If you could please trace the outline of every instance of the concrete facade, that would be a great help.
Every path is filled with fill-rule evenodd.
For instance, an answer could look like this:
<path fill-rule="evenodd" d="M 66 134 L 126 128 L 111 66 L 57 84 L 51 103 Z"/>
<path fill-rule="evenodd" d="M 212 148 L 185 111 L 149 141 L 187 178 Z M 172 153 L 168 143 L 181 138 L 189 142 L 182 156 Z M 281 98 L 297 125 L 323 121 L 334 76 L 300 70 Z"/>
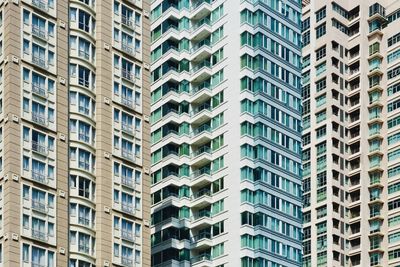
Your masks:
<path fill-rule="evenodd" d="M 398 181 L 398 109 L 399 42 L 398 44 L 400 1 L 303 1 L 303 91 L 303 173 L 304 207 L 303 211 L 304 231 L 303 266 L 399 266 L 399 236 Z"/>
<path fill-rule="evenodd" d="M 150 169 L 149 80 L 149 59 L 150 42 L 149 3 L 145 1 L 111 1 L 75 0 L 67 1 L 45 0 L 0 1 L 0 124 L 0 266 L 77 266 L 150 266 L 150 260 Z"/>

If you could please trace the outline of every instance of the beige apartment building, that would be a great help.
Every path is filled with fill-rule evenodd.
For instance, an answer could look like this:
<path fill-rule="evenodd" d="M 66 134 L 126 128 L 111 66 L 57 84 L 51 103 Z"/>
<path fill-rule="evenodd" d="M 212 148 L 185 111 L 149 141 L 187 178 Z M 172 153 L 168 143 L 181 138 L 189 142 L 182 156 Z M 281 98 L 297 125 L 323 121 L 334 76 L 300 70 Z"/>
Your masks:
<path fill-rule="evenodd" d="M 302 33 L 303 40 L 303 159 L 304 219 L 303 266 L 400 266 L 400 112 L 400 1 L 356 1 L 313 1 L 303 1 Z"/>
<path fill-rule="evenodd" d="M 8 1 L 0 0 L 0 266 L 49 267 L 63 266 L 78 267 L 105 266 L 150 266 L 150 214 L 149 143 L 150 129 L 148 116 L 150 112 L 149 67 L 149 1 L 131 0 L 99 1 L 89 0 L 16 0 Z"/>

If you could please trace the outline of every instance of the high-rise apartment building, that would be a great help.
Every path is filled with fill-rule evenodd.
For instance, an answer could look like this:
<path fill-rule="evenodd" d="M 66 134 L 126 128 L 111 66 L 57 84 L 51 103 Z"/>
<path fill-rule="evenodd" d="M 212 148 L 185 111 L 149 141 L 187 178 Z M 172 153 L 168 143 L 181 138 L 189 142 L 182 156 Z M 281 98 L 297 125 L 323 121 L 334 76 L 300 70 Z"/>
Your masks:
<path fill-rule="evenodd" d="M 148 117 L 150 113 L 149 66 L 150 44 L 149 1 L 123 0 L 108 1 L 80 0 L 15 0 L 0 2 L 0 194 L 0 266 L 49 267 L 63 266 L 78 267 L 103 266 L 150 266 L 150 178 L 149 174 L 150 158 L 150 127 Z"/>
<path fill-rule="evenodd" d="M 302 33 L 303 37 L 303 157 L 304 219 L 304 251 L 303 266 L 399 266 L 400 262 L 400 193 L 399 139 L 400 135 L 399 96 L 400 82 L 400 2 L 392 0 L 383 1 L 322 1 L 303 1 Z"/>
<path fill-rule="evenodd" d="M 263 0 L 259 1 L 219 0 L 156 0 L 151 3 L 151 139 L 152 217 L 151 226 L 152 266 L 203 266 L 234 267 L 273 266 L 301 266 L 302 197 L 301 186 L 301 1 L 291 0 Z"/>

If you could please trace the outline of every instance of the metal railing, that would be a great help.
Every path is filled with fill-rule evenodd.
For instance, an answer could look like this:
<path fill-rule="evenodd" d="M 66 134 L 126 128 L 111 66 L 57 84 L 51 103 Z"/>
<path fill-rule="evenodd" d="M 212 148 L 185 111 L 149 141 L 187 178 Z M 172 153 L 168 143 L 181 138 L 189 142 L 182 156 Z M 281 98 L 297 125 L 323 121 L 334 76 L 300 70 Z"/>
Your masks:
<path fill-rule="evenodd" d="M 44 232 L 32 229 L 31 233 L 33 238 L 43 241 L 46 241 L 47 239 L 47 234 Z"/>
<path fill-rule="evenodd" d="M 42 28 L 36 25 L 32 25 L 32 33 L 33 35 L 42 39 L 47 40 L 47 32 Z"/>
<path fill-rule="evenodd" d="M 33 83 L 32 86 L 32 92 L 36 94 L 37 95 L 44 97 L 47 97 L 46 90 L 45 88 L 40 87 L 40 86 Z"/>
<path fill-rule="evenodd" d="M 32 179 L 43 184 L 47 184 L 47 180 L 48 181 L 46 176 L 45 175 L 45 174 L 38 172 L 34 170 L 32 170 Z"/>
<path fill-rule="evenodd" d="M 48 6 L 47 1 L 39 0 L 32 0 L 32 5 L 44 11 L 48 11 Z"/>
<path fill-rule="evenodd" d="M 32 55 L 32 63 L 42 68 L 47 69 L 47 63 L 45 59 L 34 55 Z"/>
<path fill-rule="evenodd" d="M 48 154 L 47 148 L 46 146 L 39 143 L 40 142 L 32 141 L 32 150 L 41 154 L 46 155 Z"/>
<path fill-rule="evenodd" d="M 31 205 L 32 209 L 45 213 L 47 213 L 47 208 L 46 204 L 40 201 L 36 200 L 33 200 L 32 198 Z"/>

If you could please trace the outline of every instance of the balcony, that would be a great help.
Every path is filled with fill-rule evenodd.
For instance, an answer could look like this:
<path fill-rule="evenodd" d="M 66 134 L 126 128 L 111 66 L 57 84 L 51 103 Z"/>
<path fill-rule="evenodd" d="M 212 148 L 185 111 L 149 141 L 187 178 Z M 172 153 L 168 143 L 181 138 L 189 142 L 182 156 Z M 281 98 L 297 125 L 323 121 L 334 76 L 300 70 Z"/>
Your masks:
<path fill-rule="evenodd" d="M 204 254 L 203 254 L 196 256 L 191 259 L 192 266 L 195 266 L 200 265 L 204 267 L 205 266 L 212 266 L 211 261 L 211 254 L 206 253 Z"/>
<path fill-rule="evenodd" d="M 203 138 L 199 137 L 205 134 L 211 134 L 212 130 L 211 126 L 205 124 L 193 130 L 192 135 L 193 140 L 194 142 L 198 141 L 197 139 L 201 140 Z"/>
<path fill-rule="evenodd" d="M 86 171 L 90 172 L 90 162 L 88 161 L 79 161 L 78 165 L 79 167 L 80 168 Z"/>
<path fill-rule="evenodd" d="M 192 88 L 191 92 L 192 99 L 192 103 L 198 102 L 202 102 L 204 101 L 211 96 L 211 84 L 208 82 L 203 82 L 193 87 Z"/>
<path fill-rule="evenodd" d="M 32 149 L 33 151 L 38 153 L 44 156 L 47 156 L 48 154 L 47 148 L 46 146 L 35 141 L 32 141 Z"/>
<path fill-rule="evenodd" d="M 211 22 L 209 18 L 203 18 L 192 25 L 191 32 L 192 30 L 192 37 L 193 41 L 195 39 L 201 40 L 199 39 L 204 39 L 205 36 L 209 33 L 210 33 Z"/>
<path fill-rule="evenodd" d="M 193 152 L 191 156 L 192 156 L 192 165 L 203 165 L 207 162 L 211 161 L 211 155 L 212 151 L 210 147 L 208 146 L 204 146 L 194 151 Z"/>
<path fill-rule="evenodd" d="M 131 204 L 122 203 L 121 206 L 121 210 L 126 213 L 130 214 L 134 214 L 135 213 L 135 209 L 133 205 Z"/>
<path fill-rule="evenodd" d="M 42 126 L 47 127 L 48 123 L 47 125 L 47 121 L 46 118 L 42 115 L 44 114 L 38 114 L 40 113 L 33 112 L 32 115 L 32 122 L 33 122 Z"/>
<path fill-rule="evenodd" d="M 131 178 L 133 177 L 129 177 L 122 175 L 121 182 L 122 185 L 127 187 L 133 189 L 135 188 L 135 184 L 133 179 Z"/>
<path fill-rule="evenodd" d="M 123 122 L 122 121 L 121 126 L 122 131 L 131 135 L 134 133 L 133 128 L 134 127 L 130 124 L 128 124 Z"/>
<path fill-rule="evenodd" d="M 199 234 L 193 237 L 192 242 L 194 244 L 198 243 L 202 241 L 208 240 L 211 241 L 211 233 L 209 232 L 205 232 L 200 234 Z"/>
<path fill-rule="evenodd" d="M 211 211 L 209 210 L 200 210 L 202 211 L 194 212 L 192 217 L 191 218 L 192 226 L 191 224 L 192 229 L 196 229 L 196 228 L 200 229 L 205 227 L 208 226 L 212 225 Z"/>
<path fill-rule="evenodd" d="M 41 202 L 42 201 L 34 200 L 32 198 L 31 204 L 31 208 L 36 211 L 43 213 L 47 213 L 48 209 L 45 203 Z"/>
<path fill-rule="evenodd" d="M 78 54 L 80 58 L 84 58 L 85 60 L 90 61 L 90 55 L 88 51 L 80 50 L 79 50 Z"/>
<path fill-rule="evenodd" d="M 84 142 L 90 144 L 90 138 L 88 134 L 84 133 L 79 133 L 79 140 Z"/>
<path fill-rule="evenodd" d="M 89 254 L 90 249 L 88 245 L 79 244 L 78 247 L 79 252 L 86 253 L 84 254 Z"/>
<path fill-rule="evenodd" d="M 42 28 L 35 25 L 32 25 L 32 34 L 37 37 L 44 40 L 47 40 L 47 34 L 45 30 L 45 29 Z"/>
<path fill-rule="evenodd" d="M 33 180 L 42 184 L 46 184 L 47 186 L 48 180 L 44 173 L 39 172 L 34 170 L 32 170 L 32 174 L 31 172 L 32 178 Z"/>
<path fill-rule="evenodd" d="M 121 23 L 126 26 L 132 29 L 136 28 L 135 27 L 135 24 L 133 20 L 130 17 L 123 15 L 121 17 Z"/>
<path fill-rule="evenodd" d="M 130 55 L 134 55 L 135 54 L 135 50 L 133 46 L 125 42 L 122 42 L 121 46 L 121 50 L 126 53 Z"/>
<path fill-rule="evenodd" d="M 134 102 L 132 98 L 129 98 L 122 96 L 121 97 L 120 103 L 125 106 L 131 109 L 135 108 L 134 107 Z"/>
<path fill-rule="evenodd" d="M 43 11 L 47 12 L 48 10 L 48 6 L 47 1 L 39 0 L 32 0 L 32 5 L 37 8 Z"/>
<path fill-rule="evenodd" d="M 121 260 L 121 264 L 124 266 L 133 266 L 133 259 L 131 258 L 126 257 L 122 257 Z"/>
<path fill-rule="evenodd" d="M 121 233 L 121 238 L 125 240 L 131 241 L 132 242 L 134 241 L 134 237 L 132 232 L 130 231 L 122 230 Z"/>
<path fill-rule="evenodd" d="M 123 78 L 131 82 L 135 82 L 135 76 L 133 72 L 126 69 L 122 69 L 122 78 Z"/>
<path fill-rule="evenodd" d="M 48 66 L 47 68 L 47 63 L 45 59 L 34 55 L 32 57 L 32 63 L 37 66 L 39 67 L 47 70 Z"/>
<path fill-rule="evenodd" d="M 47 97 L 46 89 L 42 87 L 39 86 L 41 85 L 37 85 L 33 83 L 32 86 L 32 92 L 36 95 L 44 98 L 48 98 Z"/>
<path fill-rule="evenodd" d="M 203 168 L 193 171 L 192 176 L 191 174 L 192 186 L 197 185 L 199 186 L 204 183 L 211 179 L 211 169 L 208 167 L 203 167 Z"/>
<path fill-rule="evenodd" d="M 132 151 L 123 148 L 121 154 L 122 157 L 130 161 L 133 161 L 134 160 L 134 156 L 132 152 Z"/>
<path fill-rule="evenodd" d="M 45 242 L 48 240 L 47 234 L 44 232 L 32 229 L 31 233 L 32 237 L 32 238 Z"/>
<path fill-rule="evenodd" d="M 210 189 L 206 188 L 205 188 L 201 190 L 200 190 L 192 195 L 192 207 L 197 204 L 197 208 L 200 204 L 204 204 L 201 206 L 204 206 L 211 203 L 211 197 L 212 193 Z"/>
<path fill-rule="evenodd" d="M 81 225 L 88 227 L 90 227 L 90 220 L 87 218 L 79 216 L 78 219 L 78 223 Z"/>
<path fill-rule="evenodd" d="M 212 111 L 210 104 L 206 103 L 204 103 L 199 106 L 193 109 L 191 113 L 192 121 L 192 123 L 196 124 L 200 124 L 211 118 L 211 109 Z"/>
<path fill-rule="evenodd" d="M 199 79 L 202 80 L 209 76 L 211 76 L 211 73 L 208 73 L 201 70 L 209 70 L 210 72 L 212 65 L 211 67 L 211 62 L 207 60 L 204 60 L 204 61 L 198 64 L 191 69 L 191 73 L 192 77 L 190 77 L 194 80 L 195 80 Z"/>

